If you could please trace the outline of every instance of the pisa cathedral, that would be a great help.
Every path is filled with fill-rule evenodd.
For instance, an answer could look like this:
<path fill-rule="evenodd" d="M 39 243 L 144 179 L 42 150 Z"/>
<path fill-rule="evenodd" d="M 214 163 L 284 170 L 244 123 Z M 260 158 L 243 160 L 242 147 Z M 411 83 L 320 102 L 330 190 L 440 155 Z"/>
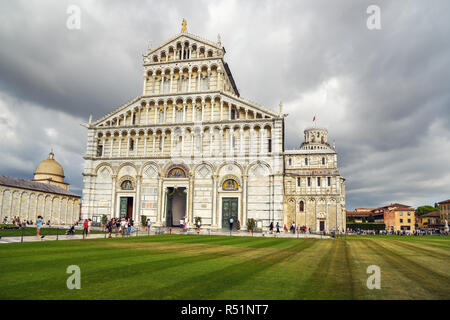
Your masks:
<path fill-rule="evenodd" d="M 99 119 L 86 124 L 88 137 L 83 176 L 82 217 L 97 220 L 103 215 L 110 217 L 131 217 L 139 223 L 142 215 L 152 220 L 153 226 L 180 226 L 180 219 L 192 224 L 196 217 L 201 217 L 202 226 L 208 228 L 226 228 L 231 216 L 244 228 L 249 218 L 255 219 L 259 228 L 267 228 L 270 223 L 305 225 L 315 231 L 343 230 L 345 226 L 345 199 L 344 180 L 338 173 L 336 150 L 327 143 L 327 130 L 314 128 L 305 130 L 305 141 L 299 150 L 284 150 L 284 116 L 281 108 L 276 112 L 241 97 L 229 67 L 224 59 L 225 51 L 219 36 L 216 42 L 209 41 L 187 32 L 185 21 L 179 34 L 156 48 L 149 47 L 143 58 L 143 90 L 141 95 Z"/>

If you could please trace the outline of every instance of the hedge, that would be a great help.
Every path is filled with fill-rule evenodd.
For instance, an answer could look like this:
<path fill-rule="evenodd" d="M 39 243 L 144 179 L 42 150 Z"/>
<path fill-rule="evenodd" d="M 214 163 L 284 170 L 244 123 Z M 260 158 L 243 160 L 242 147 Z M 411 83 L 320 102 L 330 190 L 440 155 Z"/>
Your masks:
<path fill-rule="evenodd" d="M 358 228 L 361 230 L 385 230 L 385 224 L 383 223 L 351 223 L 346 225 L 348 229 L 350 229 L 357 230 Z"/>

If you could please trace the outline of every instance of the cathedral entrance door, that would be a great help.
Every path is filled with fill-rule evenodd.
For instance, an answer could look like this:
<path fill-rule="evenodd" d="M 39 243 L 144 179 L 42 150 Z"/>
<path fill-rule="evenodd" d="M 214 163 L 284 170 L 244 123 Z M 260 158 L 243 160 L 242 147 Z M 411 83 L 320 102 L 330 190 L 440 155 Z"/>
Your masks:
<path fill-rule="evenodd" d="M 229 229 L 230 224 L 229 221 L 232 216 L 234 222 L 233 225 L 233 229 L 236 229 L 236 227 L 238 219 L 238 198 L 222 198 L 222 228 L 223 228 Z"/>
<path fill-rule="evenodd" d="M 120 197 L 120 218 L 132 218 L 133 214 L 133 197 Z"/>
<path fill-rule="evenodd" d="M 185 193 L 186 188 L 178 188 L 169 187 L 167 190 L 166 213 L 166 226 L 171 227 L 180 227 L 180 220 L 185 220 L 186 212 L 186 191 Z"/>
<path fill-rule="evenodd" d="M 324 220 L 320 220 L 320 230 L 321 232 L 325 230 L 325 221 Z"/>

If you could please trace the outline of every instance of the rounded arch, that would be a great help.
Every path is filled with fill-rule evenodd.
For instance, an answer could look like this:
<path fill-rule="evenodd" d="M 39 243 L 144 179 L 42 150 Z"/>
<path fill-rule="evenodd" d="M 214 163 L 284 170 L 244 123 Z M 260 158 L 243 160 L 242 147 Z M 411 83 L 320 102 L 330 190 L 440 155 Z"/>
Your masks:
<path fill-rule="evenodd" d="M 227 161 L 229 162 L 224 162 L 224 163 L 217 167 L 216 172 L 217 175 L 219 175 L 221 171 L 225 166 L 234 165 L 239 169 L 240 173 L 241 176 L 245 171 L 242 165 L 240 164 L 236 161 Z"/>
<path fill-rule="evenodd" d="M 138 173 L 139 171 L 139 166 L 136 166 L 134 163 L 130 162 L 123 162 L 125 163 L 121 163 L 117 169 L 117 174 L 119 174 L 121 170 L 122 169 L 127 166 L 129 166 L 133 168 L 134 168 L 135 172 Z"/>
<path fill-rule="evenodd" d="M 242 180 L 237 176 L 233 174 L 227 174 L 222 177 L 221 177 L 219 181 L 220 181 L 220 188 L 222 188 L 224 184 L 227 180 L 232 180 L 236 181 L 237 185 L 239 189 L 242 188 Z"/>
<path fill-rule="evenodd" d="M 141 170 L 139 173 L 139 175 L 144 176 L 145 172 L 149 169 L 147 168 L 153 167 L 156 171 L 157 175 L 160 176 L 162 175 L 161 169 L 157 162 L 153 161 L 147 161 L 142 165 Z"/>
<path fill-rule="evenodd" d="M 274 174 L 272 172 L 272 167 L 266 162 L 261 160 L 257 160 L 252 162 L 247 166 L 245 173 L 247 175 L 249 175 L 251 169 L 258 165 L 260 165 L 265 166 L 268 170 L 268 175 Z"/>
<path fill-rule="evenodd" d="M 171 161 L 166 166 L 162 168 L 163 176 L 166 177 L 168 176 L 169 171 L 175 168 L 180 168 L 183 170 L 184 170 L 186 177 L 188 177 L 190 173 L 190 171 L 189 166 L 184 163 L 183 161 L 177 162 L 175 163 Z"/>
<path fill-rule="evenodd" d="M 202 161 L 202 162 L 194 166 L 193 171 L 196 176 L 199 174 L 201 175 L 203 174 L 198 171 L 203 169 L 200 169 L 205 166 L 209 168 L 210 172 L 210 176 L 211 175 L 215 172 L 215 168 L 214 164 L 210 163 L 211 162 Z"/>

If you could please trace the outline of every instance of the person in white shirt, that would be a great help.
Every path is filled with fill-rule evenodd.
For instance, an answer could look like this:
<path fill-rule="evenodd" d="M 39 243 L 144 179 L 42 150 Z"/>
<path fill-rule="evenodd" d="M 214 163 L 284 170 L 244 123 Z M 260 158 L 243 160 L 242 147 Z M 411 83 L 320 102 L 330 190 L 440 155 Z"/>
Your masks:
<path fill-rule="evenodd" d="M 127 228 L 127 223 L 125 219 L 126 218 L 122 218 L 120 225 L 121 229 L 121 233 L 123 237 L 124 236 L 126 228 Z"/>

